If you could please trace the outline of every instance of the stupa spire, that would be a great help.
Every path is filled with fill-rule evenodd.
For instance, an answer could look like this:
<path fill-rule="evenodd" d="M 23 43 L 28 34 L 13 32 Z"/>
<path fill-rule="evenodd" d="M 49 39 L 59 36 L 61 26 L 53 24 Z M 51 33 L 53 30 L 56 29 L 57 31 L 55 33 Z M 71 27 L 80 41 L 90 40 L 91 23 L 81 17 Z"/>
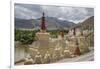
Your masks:
<path fill-rule="evenodd" d="M 60 34 L 63 39 L 64 37 L 64 33 L 65 32 L 61 31 Z"/>
<path fill-rule="evenodd" d="M 45 20 L 45 13 L 43 11 L 41 21 L 41 29 L 42 31 L 46 31 Z"/>

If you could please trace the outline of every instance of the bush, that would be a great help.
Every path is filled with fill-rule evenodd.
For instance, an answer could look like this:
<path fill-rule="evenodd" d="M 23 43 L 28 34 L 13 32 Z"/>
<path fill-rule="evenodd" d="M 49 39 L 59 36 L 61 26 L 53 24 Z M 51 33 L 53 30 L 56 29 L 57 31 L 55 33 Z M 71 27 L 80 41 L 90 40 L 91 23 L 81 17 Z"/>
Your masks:
<path fill-rule="evenodd" d="M 15 30 L 15 41 L 19 41 L 23 43 L 21 44 L 31 44 L 34 40 L 35 42 L 35 33 L 36 31 L 31 30 L 33 31 L 25 30 Z"/>
<path fill-rule="evenodd" d="M 23 44 L 30 44 L 34 41 L 36 40 L 35 37 L 35 33 L 39 31 L 40 30 L 21 30 L 15 29 L 15 41 L 19 41 Z M 49 37 L 53 38 L 57 38 L 57 36 L 58 36 L 60 31 L 58 30 L 47 30 L 47 32 L 49 32 L 51 36 Z M 66 31 L 64 31 L 65 33 L 66 35 Z"/>

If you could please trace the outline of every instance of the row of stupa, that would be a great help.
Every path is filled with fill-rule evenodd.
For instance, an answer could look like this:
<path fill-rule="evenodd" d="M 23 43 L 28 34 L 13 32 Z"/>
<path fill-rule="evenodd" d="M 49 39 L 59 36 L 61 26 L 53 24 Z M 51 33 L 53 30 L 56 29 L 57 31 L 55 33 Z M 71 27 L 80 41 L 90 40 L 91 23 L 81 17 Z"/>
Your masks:
<path fill-rule="evenodd" d="M 17 52 L 16 51 L 15 64 L 16 62 L 16 61 L 18 62 L 20 62 L 16 60 L 18 60 L 22 59 L 23 57 L 27 59 L 27 61 L 23 64 L 37 64 L 37 63 L 41 64 L 43 60 L 44 62 L 42 63 L 47 63 L 54 62 L 57 60 L 62 59 L 62 57 L 64 58 L 65 56 L 65 58 L 69 57 L 73 57 L 73 55 L 75 56 L 79 56 L 83 53 L 88 51 L 88 48 L 86 44 L 85 37 L 81 35 L 84 35 L 82 34 L 80 35 L 82 36 L 76 35 L 81 33 L 79 32 L 76 33 L 76 29 L 75 28 L 68 31 L 70 32 L 65 36 L 64 32 L 60 32 L 60 34 L 57 39 L 51 38 L 50 37 L 50 33 L 46 32 L 46 28 L 47 30 L 45 23 L 46 25 L 45 20 L 45 13 L 43 13 L 41 19 L 41 21 L 40 32 L 37 32 L 36 34 L 37 40 L 32 43 L 29 47 L 29 51 L 30 50 L 27 54 L 26 52 L 27 56 L 26 54 L 25 56 L 24 49 L 19 46 L 20 47 L 16 50 Z M 17 56 L 20 55 L 22 56 Z M 78 28 L 77 30 L 79 30 Z M 21 61 L 22 63 L 22 60 Z"/>
<path fill-rule="evenodd" d="M 45 13 L 43 12 L 42 17 L 41 17 L 41 26 L 40 26 L 40 32 L 38 32 L 36 33 L 36 37 L 37 37 L 37 44 L 39 44 L 39 46 L 38 46 L 40 48 L 40 50 L 43 49 L 42 47 L 44 47 L 44 48 L 49 48 L 49 45 L 51 45 L 52 43 L 50 43 L 50 33 L 46 32 L 46 30 L 47 28 L 46 28 L 46 25 L 45 25 L 46 23 L 45 23 Z M 75 55 L 80 55 L 82 53 L 80 52 L 79 46 L 78 47 L 79 44 L 76 37 L 75 38 L 71 38 L 72 39 L 72 41 L 69 42 L 70 45 L 72 45 L 72 41 L 73 41 L 74 44 L 73 44 L 74 45 L 71 49 L 73 51 L 72 49 L 73 49 L 74 46 L 74 53 Z M 64 41 L 65 42 L 63 39 L 64 38 L 64 32 L 60 32 L 60 39 L 61 39 L 61 41 Z M 37 45 L 35 45 L 36 43 L 35 42 L 33 42 L 32 46 L 34 45 L 34 46 L 37 46 Z M 74 30 L 73 33 L 75 35 L 75 29 L 73 29 Z M 73 40 L 75 40 L 74 42 Z M 59 37 L 58 38 L 59 38 Z M 59 39 L 58 39 L 59 40 Z M 70 43 L 71 43 L 71 44 Z M 70 47 L 71 47 L 71 46 Z M 76 46 L 76 47 L 75 47 Z"/>

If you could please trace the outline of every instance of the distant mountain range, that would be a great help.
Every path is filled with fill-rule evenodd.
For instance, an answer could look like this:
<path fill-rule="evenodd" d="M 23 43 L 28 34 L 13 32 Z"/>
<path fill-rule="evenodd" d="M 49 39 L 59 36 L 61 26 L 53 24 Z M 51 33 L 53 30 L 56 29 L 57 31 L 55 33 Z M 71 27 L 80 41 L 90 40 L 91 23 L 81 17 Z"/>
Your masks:
<path fill-rule="evenodd" d="M 45 18 L 46 22 L 46 25 L 47 29 L 62 29 L 66 28 L 66 29 L 71 27 L 72 26 L 76 25 L 75 24 L 75 23 L 65 20 L 60 20 L 56 18 L 52 17 L 47 17 Z M 34 28 L 35 29 L 39 29 L 41 22 L 41 18 L 35 19 L 23 19 L 15 18 L 15 28 L 20 29 L 20 28 L 23 29 L 30 29 Z"/>
<path fill-rule="evenodd" d="M 45 18 L 46 22 L 46 25 L 47 29 L 50 29 L 48 30 L 53 29 L 67 29 L 71 28 L 78 27 L 82 29 L 89 29 L 94 28 L 94 16 L 90 17 L 81 23 L 76 24 L 72 22 L 65 20 L 60 20 L 56 18 L 52 17 L 47 17 Z M 36 29 L 39 29 L 41 24 L 41 18 L 35 19 L 23 19 L 15 18 L 15 28 L 20 29 L 34 29 L 32 28 Z"/>

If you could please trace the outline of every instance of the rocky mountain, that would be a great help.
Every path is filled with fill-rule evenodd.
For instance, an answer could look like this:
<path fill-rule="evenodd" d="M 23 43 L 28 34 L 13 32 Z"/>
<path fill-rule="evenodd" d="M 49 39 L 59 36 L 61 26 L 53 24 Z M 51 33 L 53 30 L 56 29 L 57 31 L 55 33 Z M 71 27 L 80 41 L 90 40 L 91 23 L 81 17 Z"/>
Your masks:
<path fill-rule="evenodd" d="M 75 23 L 65 20 L 60 20 L 56 18 L 52 17 L 47 17 L 45 18 L 46 22 L 47 29 L 57 29 L 64 28 L 68 28 L 75 25 Z M 19 28 L 28 29 L 33 29 L 31 28 L 39 29 L 41 23 L 41 19 L 40 18 L 36 19 L 23 19 L 15 18 L 15 28 Z"/>
<path fill-rule="evenodd" d="M 91 17 L 87 19 L 82 23 L 83 29 L 92 29 L 93 28 L 94 30 L 94 16 Z"/>
<path fill-rule="evenodd" d="M 94 29 L 94 16 L 87 18 L 86 20 L 81 23 L 75 25 L 70 28 L 79 28 L 84 30 L 87 29 L 87 30 Z"/>

